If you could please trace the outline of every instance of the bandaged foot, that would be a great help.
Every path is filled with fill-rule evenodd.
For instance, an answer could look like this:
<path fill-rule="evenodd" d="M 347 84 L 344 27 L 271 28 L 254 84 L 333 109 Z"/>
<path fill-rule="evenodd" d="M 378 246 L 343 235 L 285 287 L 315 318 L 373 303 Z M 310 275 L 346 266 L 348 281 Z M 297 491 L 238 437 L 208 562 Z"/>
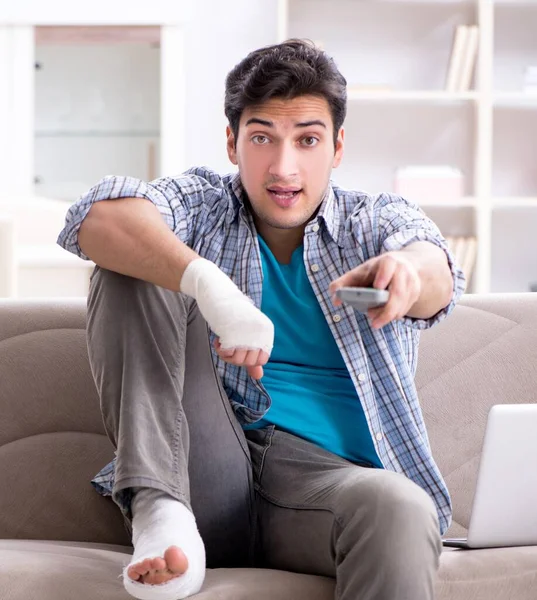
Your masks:
<path fill-rule="evenodd" d="M 200 257 L 189 263 L 181 279 L 180 290 L 196 300 L 201 313 L 211 329 L 219 336 L 222 350 L 231 349 L 261 350 L 270 354 L 274 341 L 274 327 L 269 318 L 260 311 L 246 295 L 242 293 L 232 280 L 213 263 Z"/>
<path fill-rule="evenodd" d="M 124 570 L 123 575 L 124 587 L 130 595 L 141 600 L 179 600 L 197 593 L 201 589 L 205 575 L 205 548 L 197 528 L 194 516 L 186 506 L 160 490 L 141 488 L 135 495 L 132 505 L 134 554 L 131 562 Z"/>

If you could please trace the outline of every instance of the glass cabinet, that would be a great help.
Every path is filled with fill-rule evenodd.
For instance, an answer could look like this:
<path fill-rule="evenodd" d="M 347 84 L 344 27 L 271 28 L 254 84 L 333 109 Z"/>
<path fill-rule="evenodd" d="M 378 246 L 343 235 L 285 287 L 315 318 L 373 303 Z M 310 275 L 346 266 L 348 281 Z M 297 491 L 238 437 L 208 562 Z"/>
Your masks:
<path fill-rule="evenodd" d="M 22 1 L 15 7 L 0 7 L 0 178 L 3 184 L 2 196 L 47 197 L 71 202 L 103 176 L 117 173 L 150 180 L 164 173 L 178 173 L 186 168 L 184 157 L 184 18 L 171 3 L 157 2 L 138 8 L 120 0 L 110 10 L 94 7 L 95 17 L 90 6 L 83 9 L 56 0 L 47 3 L 46 7 Z"/>

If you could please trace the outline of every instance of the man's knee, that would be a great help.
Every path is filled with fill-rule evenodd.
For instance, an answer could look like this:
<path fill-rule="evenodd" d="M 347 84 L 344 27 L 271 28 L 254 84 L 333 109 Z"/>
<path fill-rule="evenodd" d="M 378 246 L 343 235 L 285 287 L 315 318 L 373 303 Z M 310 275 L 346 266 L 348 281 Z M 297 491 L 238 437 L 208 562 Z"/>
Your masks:
<path fill-rule="evenodd" d="M 439 525 L 437 512 L 432 498 L 420 487 L 405 476 L 391 472 L 383 472 L 386 476 L 379 484 L 376 494 L 379 518 L 400 528 L 406 527 L 432 529 L 439 534 Z"/>
<path fill-rule="evenodd" d="M 152 295 L 164 293 L 174 294 L 174 292 L 169 291 L 143 280 L 125 275 L 97 266 L 91 276 L 89 292 L 90 297 L 96 295 L 105 293 L 110 295 L 117 294 L 124 297 L 126 300 L 134 298 L 140 295 Z M 183 294 L 175 294 L 179 297 Z"/>
<path fill-rule="evenodd" d="M 185 317 L 196 312 L 196 304 L 193 299 L 181 293 L 159 287 L 149 282 L 125 275 L 97 266 L 91 277 L 88 298 L 88 311 L 90 319 L 95 312 L 101 315 L 111 313 L 124 315 L 127 317 L 132 313 L 139 316 L 139 312 L 149 317 L 148 308 L 153 312 L 159 313 L 163 311 L 176 319 L 178 310 Z"/>
<path fill-rule="evenodd" d="M 439 555 L 441 551 L 441 541 L 437 511 L 431 497 L 416 484 L 402 475 L 387 471 L 376 471 L 364 479 L 359 478 L 346 484 L 341 498 L 339 519 L 346 524 L 349 530 L 355 530 L 352 535 L 365 535 L 369 541 L 370 547 L 379 546 L 379 552 L 403 545 L 424 543 Z"/>

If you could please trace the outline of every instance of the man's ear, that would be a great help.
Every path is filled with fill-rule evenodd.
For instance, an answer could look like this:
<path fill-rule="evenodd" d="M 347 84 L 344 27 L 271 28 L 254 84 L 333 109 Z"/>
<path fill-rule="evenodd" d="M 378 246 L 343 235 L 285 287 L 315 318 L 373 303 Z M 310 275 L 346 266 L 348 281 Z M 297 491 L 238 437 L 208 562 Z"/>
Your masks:
<path fill-rule="evenodd" d="M 237 165 L 238 163 L 236 153 L 236 144 L 235 137 L 229 125 L 226 127 L 227 145 L 227 151 L 229 159 L 233 165 Z"/>
<path fill-rule="evenodd" d="M 338 136 L 336 141 L 335 150 L 335 154 L 333 164 L 333 168 L 337 168 L 340 164 L 343 157 L 344 151 L 344 144 L 345 132 L 343 127 L 341 127 L 338 133 Z"/>

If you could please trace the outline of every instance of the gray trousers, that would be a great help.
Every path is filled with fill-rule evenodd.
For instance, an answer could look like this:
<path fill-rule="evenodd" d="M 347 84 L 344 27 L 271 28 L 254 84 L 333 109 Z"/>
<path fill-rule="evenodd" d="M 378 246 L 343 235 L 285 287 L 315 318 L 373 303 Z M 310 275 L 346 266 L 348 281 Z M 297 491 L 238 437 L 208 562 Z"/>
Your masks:
<path fill-rule="evenodd" d="M 98 389 L 105 428 L 117 451 L 114 499 L 121 506 L 132 487 L 149 487 L 161 489 L 193 509 L 207 552 L 208 566 L 258 566 L 335 577 L 337 600 L 432 600 L 434 584 L 442 548 L 436 511 L 430 496 L 406 477 L 389 471 L 358 466 L 293 435 L 270 426 L 244 434 L 233 413 L 212 360 L 207 327 L 194 300 L 135 279 L 97 268 L 92 278 L 88 304 L 88 346 L 91 366 Z"/>

